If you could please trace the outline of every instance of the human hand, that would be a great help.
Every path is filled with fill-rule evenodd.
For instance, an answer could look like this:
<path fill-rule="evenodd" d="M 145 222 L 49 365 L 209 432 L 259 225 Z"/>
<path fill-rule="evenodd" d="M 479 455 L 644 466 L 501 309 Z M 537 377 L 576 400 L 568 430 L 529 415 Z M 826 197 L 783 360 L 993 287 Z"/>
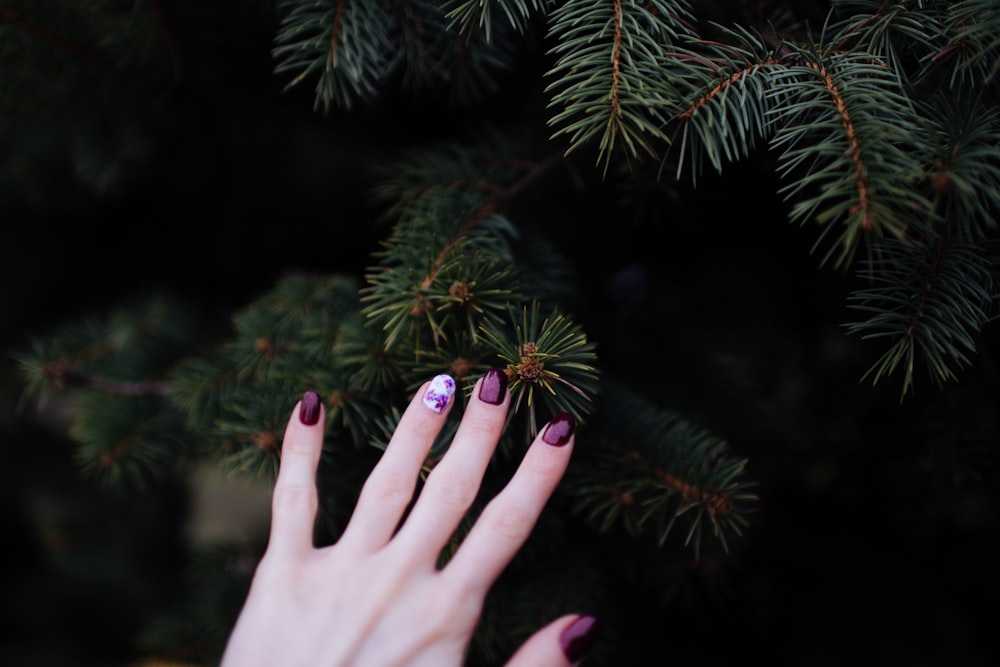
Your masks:
<path fill-rule="evenodd" d="M 493 369 L 477 382 L 448 452 L 433 469 L 405 521 L 399 525 L 413 497 L 421 467 L 452 406 L 455 383 L 449 376 L 439 376 L 421 386 L 403 415 L 382 456 L 363 486 L 351 519 L 336 544 L 315 548 L 312 535 L 318 504 L 315 477 L 323 442 L 324 407 L 316 394 L 308 391 L 296 406 L 284 434 L 279 471 L 273 494 L 270 538 L 225 651 L 221 667 L 394 667 L 456 667 L 462 664 L 488 590 L 525 541 L 566 468 L 573 447 L 575 423 L 569 414 L 556 415 L 537 436 L 507 486 L 489 503 L 447 565 L 438 570 L 438 556 L 471 505 L 504 426 L 510 399 L 505 374 Z M 592 616 L 569 614 L 556 619 L 533 634 L 512 656 L 507 667 L 545 666 L 562 667 L 578 664 L 596 636 L 597 622 Z"/>

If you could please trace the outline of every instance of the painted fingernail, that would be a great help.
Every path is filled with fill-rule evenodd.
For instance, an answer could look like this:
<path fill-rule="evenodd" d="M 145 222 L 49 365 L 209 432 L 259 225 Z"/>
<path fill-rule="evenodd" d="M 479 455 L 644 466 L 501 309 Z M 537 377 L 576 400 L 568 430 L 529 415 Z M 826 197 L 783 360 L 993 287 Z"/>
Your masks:
<path fill-rule="evenodd" d="M 547 444 L 558 447 L 565 446 L 573 434 L 575 427 L 575 421 L 571 415 L 565 412 L 558 414 L 550 421 L 542 435 L 542 440 Z"/>
<path fill-rule="evenodd" d="M 320 414 L 320 397 L 315 391 L 308 391 L 303 394 L 299 411 L 299 418 L 302 424 L 309 426 L 313 426 L 318 422 Z"/>
<path fill-rule="evenodd" d="M 498 405 L 502 403 L 506 395 L 508 380 L 506 374 L 499 370 L 495 369 L 490 369 L 483 378 L 479 391 L 479 399 L 484 402 L 494 405 Z"/>
<path fill-rule="evenodd" d="M 560 645 L 568 661 L 574 663 L 582 659 L 596 641 L 599 631 L 599 624 L 595 616 L 582 615 L 565 628 L 560 635 Z"/>
<path fill-rule="evenodd" d="M 422 399 L 425 406 L 437 413 L 442 413 L 447 406 L 450 399 L 454 393 L 456 385 L 453 378 L 445 374 L 441 374 L 432 379 Z"/>

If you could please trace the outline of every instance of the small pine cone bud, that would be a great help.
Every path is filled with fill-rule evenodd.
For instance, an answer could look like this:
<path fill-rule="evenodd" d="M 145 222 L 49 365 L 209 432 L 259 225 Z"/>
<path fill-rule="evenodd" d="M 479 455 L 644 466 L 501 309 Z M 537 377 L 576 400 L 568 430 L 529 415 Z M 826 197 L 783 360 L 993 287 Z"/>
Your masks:
<path fill-rule="evenodd" d="M 254 444 L 261 450 L 267 452 L 272 452 L 277 451 L 279 439 L 275 433 L 269 431 L 254 434 L 252 437 Z"/>
<path fill-rule="evenodd" d="M 950 191 L 953 186 L 950 174 L 952 170 L 950 166 L 940 161 L 935 164 L 935 173 L 932 182 L 932 186 L 935 192 L 940 193 L 945 193 Z"/>

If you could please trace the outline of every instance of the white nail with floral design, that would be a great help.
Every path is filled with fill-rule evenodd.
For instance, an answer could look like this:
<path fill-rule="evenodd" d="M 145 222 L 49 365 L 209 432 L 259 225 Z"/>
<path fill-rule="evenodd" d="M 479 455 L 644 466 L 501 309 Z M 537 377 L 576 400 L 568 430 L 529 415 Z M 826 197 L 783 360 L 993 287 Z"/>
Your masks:
<path fill-rule="evenodd" d="M 444 374 L 440 374 L 432 379 L 422 399 L 424 404 L 433 411 L 440 414 L 444 411 L 455 391 L 456 385 L 454 380 L 451 376 Z"/>

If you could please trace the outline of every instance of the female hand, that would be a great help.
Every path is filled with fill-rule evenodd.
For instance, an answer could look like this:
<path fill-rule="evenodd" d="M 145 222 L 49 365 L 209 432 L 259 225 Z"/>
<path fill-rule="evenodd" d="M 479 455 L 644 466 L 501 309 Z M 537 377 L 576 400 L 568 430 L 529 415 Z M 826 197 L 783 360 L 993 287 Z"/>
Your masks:
<path fill-rule="evenodd" d="M 323 441 L 324 408 L 317 394 L 308 391 L 296 406 L 284 434 L 279 471 L 273 493 L 270 539 L 222 659 L 222 667 L 293 666 L 447 667 L 461 665 L 490 587 L 525 541 L 565 470 L 572 450 L 575 423 L 568 414 L 557 415 L 538 435 L 508 484 L 487 506 L 447 566 L 437 569 L 438 556 L 473 501 L 502 431 L 510 399 L 505 374 L 493 369 L 477 382 L 451 446 L 431 473 L 405 521 L 399 525 L 411 501 L 422 465 L 453 404 L 454 380 L 443 374 L 424 384 L 408 406 L 382 456 L 363 487 L 349 523 L 336 544 L 315 548 L 312 535 L 318 504 L 315 478 Z M 594 639 L 598 625 L 592 616 L 566 615 L 535 632 L 512 656 L 508 667 L 541 666 L 562 667 L 577 664 Z"/>

